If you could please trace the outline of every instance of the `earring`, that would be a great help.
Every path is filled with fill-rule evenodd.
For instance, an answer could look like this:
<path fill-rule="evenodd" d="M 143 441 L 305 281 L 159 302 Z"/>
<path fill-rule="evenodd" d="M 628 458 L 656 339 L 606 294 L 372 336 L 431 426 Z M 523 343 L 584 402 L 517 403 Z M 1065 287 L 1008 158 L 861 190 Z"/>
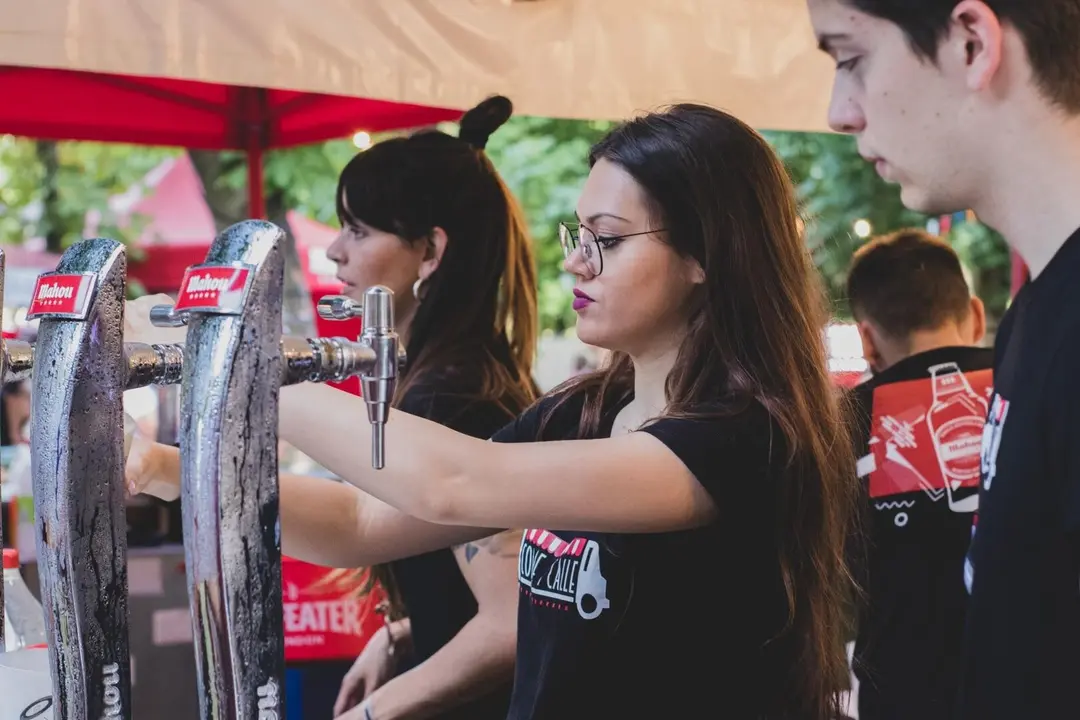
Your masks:
<path fill-rule="evenodd" d="M 418 277 L 417 280 L 413 283 L 412 287 L 412 291 L 414 298 L 418 301 L 422 300 L 420 293 L 421 287 L 422 289 L 423 279 Z"/>

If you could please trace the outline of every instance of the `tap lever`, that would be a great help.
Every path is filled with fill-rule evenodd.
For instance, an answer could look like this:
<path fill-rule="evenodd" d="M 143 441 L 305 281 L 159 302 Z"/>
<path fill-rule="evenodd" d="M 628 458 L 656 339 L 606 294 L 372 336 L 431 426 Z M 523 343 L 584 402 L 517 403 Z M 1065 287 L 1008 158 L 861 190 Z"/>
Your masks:
<path fill-rule="evenodd" d="M 187 325 L 189 320 L 189 314 L 184 311 L 176 311 L 174 306 L 164 305 L 151 307 L 150 318 L 152 324 L 157 327 L 182 327 Z"/>

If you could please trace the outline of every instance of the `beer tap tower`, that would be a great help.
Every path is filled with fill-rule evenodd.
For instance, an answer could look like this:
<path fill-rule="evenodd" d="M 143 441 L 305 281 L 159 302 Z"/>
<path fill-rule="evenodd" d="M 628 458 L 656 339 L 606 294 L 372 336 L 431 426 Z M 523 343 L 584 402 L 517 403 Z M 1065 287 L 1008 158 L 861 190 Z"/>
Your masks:
<path fill-rule="evenodd" d="M 56 271 L 39 276 L 27 317 L 41 320 L 34 352 L 31 434 L 32 470 L 40 580 L 47 627 L 56 719 L 67 720 L 113 717 L 130 719 L 131 682 L 128 630 L 126 517 L 125 513 L 123 391 L 151 384 L 179 383 L 183 357 L 183 347 L 123 343 L 126 260 L 124 245 L 109 239 L 87 239 L 65 251 Z"/>
<path fill-rule="evenodd" d="M 341 381 L 358 373 L 375 398 L 391 398 L 402 357 L 393 327 L 392 292 L 380 287 L 368 290 L 371 324 L 359 343 L 341 339 L 307 339 L 282 335 L 283 231 L 271 223 L 251 219 L 227 228 L 214 240 L 205 263 L 188 269 L 175 305 L 154 308 L 150 316 L 157 326 L 188 326 L 181 396 L 181 469 L 184 540 L 194 631 L 201 715 L 204 720 L 241 720 L 282 717 L 285 673 L 278 472 L 278 404 L 280 387 L 301 382 Z M 349 318 L 355 310 L 339 301 L 338 315 Z M 385 423 L 387 409 L 383 406 L 368 415 Z M 383 463 L 381 445 L 376 466 Z"/>

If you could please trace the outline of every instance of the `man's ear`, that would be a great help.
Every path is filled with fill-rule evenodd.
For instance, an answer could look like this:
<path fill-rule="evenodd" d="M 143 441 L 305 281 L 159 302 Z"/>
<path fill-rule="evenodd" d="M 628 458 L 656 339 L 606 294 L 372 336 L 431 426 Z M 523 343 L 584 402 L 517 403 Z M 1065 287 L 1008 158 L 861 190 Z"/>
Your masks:
<path fill-rule="evenodd" d="M 871 370 L 876 373 L 884 369 L 885 365 L 881 350 L 881 340 L 876 330 L 870 322 L 864 320 L 856 323 L 862 345 L 864 359 L 866 360 L 869 365 Z"/>

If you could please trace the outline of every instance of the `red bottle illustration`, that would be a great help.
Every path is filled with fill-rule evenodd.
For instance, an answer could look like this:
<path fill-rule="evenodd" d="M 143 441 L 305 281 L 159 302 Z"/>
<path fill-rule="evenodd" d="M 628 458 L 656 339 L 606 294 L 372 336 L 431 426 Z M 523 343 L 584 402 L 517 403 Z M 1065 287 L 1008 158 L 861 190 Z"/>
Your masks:
<path fill-rule="evenodd" d="M 947 363 L 930 367 L 933 397 L 931 407 L 927 413 L 926 422 L 937 456 L 950 506 L 956 512 L 974 512 L 977 508 L 982 434 L 987 412 L 987 401 L 974 391 L 956 363 Z"/>

